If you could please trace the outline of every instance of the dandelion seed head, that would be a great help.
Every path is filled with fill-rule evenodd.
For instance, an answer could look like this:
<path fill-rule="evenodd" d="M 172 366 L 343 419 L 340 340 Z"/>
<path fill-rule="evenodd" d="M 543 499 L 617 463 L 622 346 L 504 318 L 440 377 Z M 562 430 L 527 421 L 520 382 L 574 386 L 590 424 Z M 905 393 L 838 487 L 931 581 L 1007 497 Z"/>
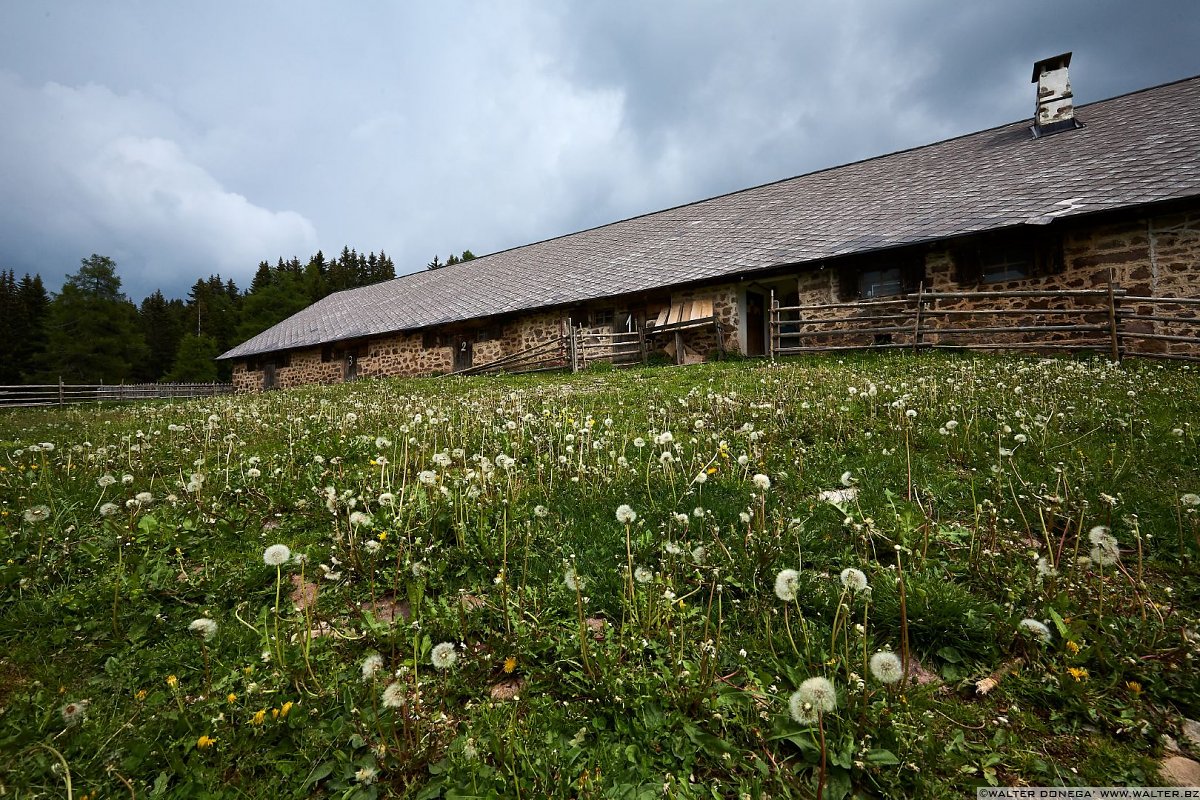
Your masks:
<path fill-rule="evenodd" d="M 584 580 L 577 573 L 573 566 L 567 566 L 564 571 L 564 584 L 572 591 L 582 591 Z"/>
<path fill-rule="evenodd" d="M 443 670 L 448 669 L 454 665 L 458 657 L 455 646 L 452 642 L 443 642 L 433 647 L 431 654 L 431 663 L 436 669 Z"/>
<path fill-rule="evenodd" d="M 825 713 L 835 710 L 837 706 L 837 697 L 835 687 L 827 678 L 816 676 L 802 682 L 798 690 L 804 703 L 809 704 L 818 712 Z"/>
<path fill-rule="evenodd" d="M 637 518 L 637 514 L 628 504 L 621 504 L 616 511 L 616 518 L 619 523 L 628 525 L 633 523 Z"/>
<path fill-rule="evenodd" d="M 848 589 L 854 592 L 860 592 L 867 588 L 868 582 L 865 573 L 858 569 L 854 568 L 846 568 L 840 574 L 840 578 L 843 586 Z"/>
<path fill-rule="evenodd" d="M 371 681 L 382 668 L 383 664 L 383 657 L 377 653 L 373 653 L 365 658 L 361 666 L 361 674 L 363 683 Z"/>
<path fill-rule="evenodd" d="M 818 715 L 816 710 L 812 703 L 807 701 L 802 692 L 798 690 L 792 693 L 789 699 L 789 712 L 792 719 L 796 722 L 803 725 L 808 725 L 815 724 L 818 720 Z"/>
<path fill-rule="evenodd" d="M 215 636 L 218 629 L 218 623 L 210 618 L 202 617 L 191 622 L 188 630 L 199 635 L 206 641 L 210 640 Z"/>
<path fill-rule="evenodd" d="M 653 572 L 649 569 L 643 566 L 635 568 L 633 575 L 635 580 L 639 583 L 644 584 L 649 583 L 653 578 Z"/>
<path fill-rule="evenodd" d="M 44 505 L 37 505 L 25 510 L 23 517 L 27 523 L 36 523 L 41 522 L 49 518 L 51 514 L 49 507 Z"/>
<path fill-rule="evenodd" d="M 70 702 L 64 705 L 60 711 L 64 724 L 68 727 L 72 727 L 82 722 L 90 701 L 86 700 Z"/>
<path fill-rule="evenodd" d="M 880 683 L 892 684 L 901 680 L 903 676 L 903 668 L 901 658 L 891 651 L 879 651 L 870 658 L 868 666 L 871 673 Z"/>
<path fill-rule="evenodd" d="M 798 589 L 799 571 L 792 569 L 783 569 L 777 573 L 774 585 L 774 592 L 779 599 L 785 602 L 791 602 L 796 600 Z"/>
<path fill-rule="evenodd" d="M 275 544 L 270 546 L 264 551 L 263 558 L 265 564 L 269 566 L 279 566 L 285 563 L 289 560 L 291 553 L 287 545 L 281 544 Z"/>
<path fill-rule="evenodd" d="M 766 492 L 771 486 L 771 480 L 769 476 L 761 473 L 753 475 L 752 482 L 757 490 Z"/>
<path fill-rule="evenodd" d="M 383 690 L 381 698 L 382 705 L 386 708 L 396 709 L 403 708 L 405 704 L 405 698 L 403 685 L 398 682 L 391 683 Z"/>

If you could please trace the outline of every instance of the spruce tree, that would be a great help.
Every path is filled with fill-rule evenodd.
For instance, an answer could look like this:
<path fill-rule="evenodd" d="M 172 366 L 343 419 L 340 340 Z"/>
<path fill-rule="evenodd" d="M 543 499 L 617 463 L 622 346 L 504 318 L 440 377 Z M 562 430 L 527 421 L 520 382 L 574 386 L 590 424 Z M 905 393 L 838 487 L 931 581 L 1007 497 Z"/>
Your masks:
<path fill-rule="evenodd" d="M 67 278 L 62 291 L 50 302 L 47 329 L 47 348 L 41 359 L 41 378 L 47 382 L 63 380 L 69 383 L 118 383 L 130 379 L 136 366 L 148 357 L 148 351 L 139 324 L 136 307 L 122 293 L 115 262 L 107 257 L 95 254 L 82 260 L 80 270 Z"/>

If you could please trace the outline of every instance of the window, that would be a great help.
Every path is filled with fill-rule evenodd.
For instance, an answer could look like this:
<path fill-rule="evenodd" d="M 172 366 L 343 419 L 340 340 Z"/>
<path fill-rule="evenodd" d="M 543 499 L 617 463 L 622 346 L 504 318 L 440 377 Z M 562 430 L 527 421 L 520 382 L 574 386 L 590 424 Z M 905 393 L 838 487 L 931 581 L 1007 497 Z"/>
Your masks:
<path fill-rule="evenodd" d="M 838 300 L 845 301 L 878 299 L 917 291 L 925 278 L 924 252 L 919 250 L 882 253 L 873 258 L 863 257 L 845 260 L 838 268 Z"/>
<path fill-rule="evenodd" d="M 1062 271 L 1063 263 L 1061 241 L 1055 233 L 1047 232 L 1036 235 L 1013 233 L 980 238 L 963 244 L 954 251 L 957 283 L 967 285 L 1004 283 L 1053 274 Z"/>
<path fill-rule="evenodd" d="M 328 344 L 322 347 L 321 354 L 321 359 L 322 363 L 327 363 L 334 360 L 334 349 L 332 345 Z"/>
<path fill-rule="evenodd" d="M 860 273 L 858 281 L 858 299 L 871 299 L 894 295 L 902 293 L 901 271 L 899 267 L 891 267 L 883 269 L 868 270 Z"/>
<path fill-rule="evenodd" d="M 1011 244 L 981 248 L 980 257 L 980 283 L 994 283 L 1017 280 L 1030 276 L 1033 272 L 1033 249 L 1026 244 Z"/>
<path fill-rule="evenodd" d="M 615 318 L 615 310 L 611 308 L 599 309 L 591 311 L 589 325 L 591 327 L 612 326 Z"/>
<path fill-rule="evenodd" d="M 422 341 L 422 345 L 424 349 L 432 349 L 447 346 L 442 335 L 435 331 L 428 330 L 423 332 Z"/>

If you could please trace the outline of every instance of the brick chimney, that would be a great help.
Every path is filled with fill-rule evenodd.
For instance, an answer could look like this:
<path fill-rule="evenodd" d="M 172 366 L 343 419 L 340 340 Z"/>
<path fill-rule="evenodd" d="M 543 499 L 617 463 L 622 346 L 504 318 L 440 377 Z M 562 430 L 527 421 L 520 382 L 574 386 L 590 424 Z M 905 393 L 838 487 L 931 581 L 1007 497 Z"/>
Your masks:
<path fill-rule="evenodd" d="M 1032 82 L 1037 83 L 1036 111 L 1032 131 L 1035 138 L 1060 131 L 1082 127 L 1074 118 L 1073 95 L 1068 75 L 1068 67 L 1073 53 L 1069 52 L 1039 61 L 1034 64 Z"/>

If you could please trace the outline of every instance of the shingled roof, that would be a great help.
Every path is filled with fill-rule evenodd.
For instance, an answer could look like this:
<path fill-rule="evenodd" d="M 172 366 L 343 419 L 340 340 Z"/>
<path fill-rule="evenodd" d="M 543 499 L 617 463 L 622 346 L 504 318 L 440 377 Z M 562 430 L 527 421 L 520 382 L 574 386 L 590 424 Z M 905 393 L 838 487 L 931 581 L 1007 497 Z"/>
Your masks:
<path fill-rule="evenodd" d="M 975 233 L 1200 195 L 1200 76 L 1079 107 L 1076 116 L 1085 127 L 1033 139 L 1028 120 L 905 151 L 816 172 L 484 256 L 462 264 L 402 276 L 387 282 L 333 294 L 223 354 L 222 359 L 242 358 L 263 353 L 651 290 Z"/>

